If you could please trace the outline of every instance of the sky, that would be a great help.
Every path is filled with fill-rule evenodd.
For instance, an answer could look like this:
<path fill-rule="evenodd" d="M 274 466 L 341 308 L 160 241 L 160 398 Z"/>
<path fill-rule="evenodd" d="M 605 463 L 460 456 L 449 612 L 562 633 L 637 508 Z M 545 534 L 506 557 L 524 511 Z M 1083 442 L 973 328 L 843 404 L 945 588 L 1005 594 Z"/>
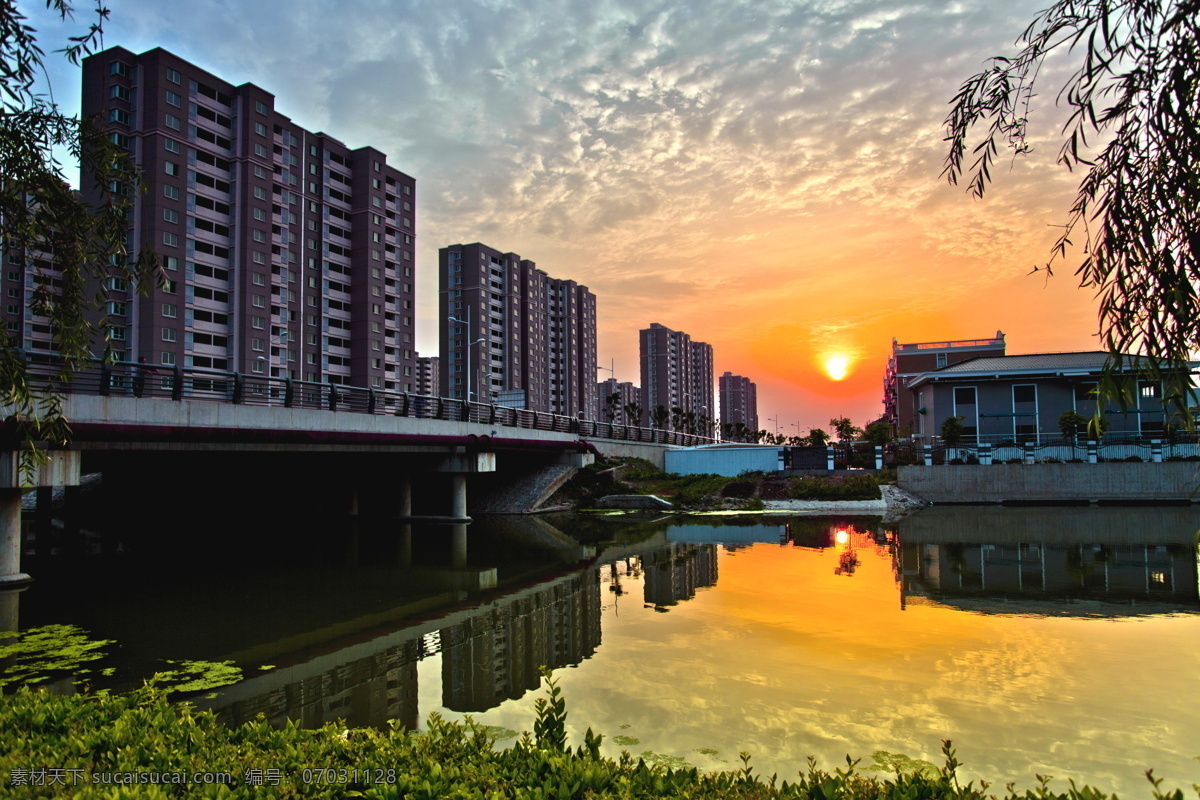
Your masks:
<path fill-rule="evenodd" d="M 417 345 L 421 355 L 437 355 L 437 250 L 451 244 L 479 241 L 534 261 L 551 276 L 585 283 L 598 297 L 598 361 L 639 385 L 638 330 L 657 322 L 714 345 L 716 375 L 729 371 L 757 382 L 760 427 L 792 434 L 846 415 L 860 426 L 881 414 L 882 378 L 891 343 L 1006 336 L 1009 354 L 1097 349 L 1095 296 L 1073 276 L 1077 253 L 1057 265 L 1052 279 L 1030 270 L 1045 263 L 1079 179 L 1055 163 L 1063 114 L 1054 101 L 1069 62 L 1053 56 L 1042 71 L 1029 127 L 1033 153 L 1014 162 L 1002 156 L 995 183 L 982 202 L 940 179 L 945 153 L 943 122 L 957 87 L 993 55 L 1013 53 L 1013 42 L 1047 0 L 887 0 L 556 0 L 419 2 L 415 0 L 291 0 L 286 4 L 224 0 L 113 0 L 103 43 L 139 52 L 161 46 L 234 84 L 253 83 L 276 95 L 276 108 L 307 129 L 326 132 L 354 147 L 372 145 L 417 181 Z M 22 4 L 48 53 L 92 18 L 85 3 L 67 28 L 29 0 Z M 50 54 L 48 77 L 64 110 L 78 111 L 79 72 Z M 835 381 L 826 364 L 844 358 L 845 375 Z"/>

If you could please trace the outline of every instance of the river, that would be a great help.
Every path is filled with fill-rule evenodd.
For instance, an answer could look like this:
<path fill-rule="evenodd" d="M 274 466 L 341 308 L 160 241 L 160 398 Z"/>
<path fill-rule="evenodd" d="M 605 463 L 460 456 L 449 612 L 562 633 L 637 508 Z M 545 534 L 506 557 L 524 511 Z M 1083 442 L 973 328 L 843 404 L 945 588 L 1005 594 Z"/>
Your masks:
<path fill-rule="evenodd" d="M 76 548 L 46 546 L 25 561 L 36 582 L 18 598 L 21 630 L 68 624 L 107 644 L 81 677 L 92 688 L 129 689 L 156 671 L 204 669 L 188 662 L 230 662 L 245 677 L 234 685 L 192 692 L 188 699 L 234 723 L 262 713 L 276 722 L 421 725 L 431 711 L 494 726 L 504 742 L 532 727 L 541 665 L 551 666 L 565 693 L 573 742 L 589 727 L 606 735 L 604 752 L 707 768 L 740 768 L 739 752 L 748 752 L 756 772 L 792 777 L 812 755 L 826 769 L 843 764 L 848 753 L 866 769 L 897 758 L 941 764 L 942 740 L 952 739 L 965 776 L 1031 787 L 1040 773 L 1064 790 L 1067 778 L 1126 795 L 1146 792 L 1145 768 L 1178 787 L 1200 779 L 1200 692 L 1200 615 L 1196 539 L 1200 513 L 1184 508 L 1044 508 L 938 507 L 886 526 L 877 518 L 559 516 L 479 519 L 468 528 L 466 565 L 455 566 L 447 528 L 301 516 L 139 523 Z M 71 692 L 72 680 L 59 670 L 50 686 Z"/>

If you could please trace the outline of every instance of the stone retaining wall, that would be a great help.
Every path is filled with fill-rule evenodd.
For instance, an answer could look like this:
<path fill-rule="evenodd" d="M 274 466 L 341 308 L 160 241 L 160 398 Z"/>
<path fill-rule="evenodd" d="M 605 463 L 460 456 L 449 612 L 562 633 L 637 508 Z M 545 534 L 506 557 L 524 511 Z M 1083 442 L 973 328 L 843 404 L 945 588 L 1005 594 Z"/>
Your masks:
<path fill-rule="evenodd" d="M 1118 502 L 1123 501 L 1200 502 L 1200 462 L 1133 463 L 1108 462 L 1097 464 L 1034 464 L 903 466 L 898 468 L 898 485 L 933 503 L 966 503 L 1102 501 Z"/>

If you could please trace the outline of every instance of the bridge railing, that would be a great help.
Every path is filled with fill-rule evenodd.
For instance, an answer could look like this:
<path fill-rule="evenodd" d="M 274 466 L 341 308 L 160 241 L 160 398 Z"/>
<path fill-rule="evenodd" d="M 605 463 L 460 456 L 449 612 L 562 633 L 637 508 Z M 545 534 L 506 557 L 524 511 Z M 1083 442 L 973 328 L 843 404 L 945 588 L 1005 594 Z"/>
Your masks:
<path fill-rule="evenodd" d="M 712 443 L 715 439 L 687 433 L 626 425 L 484 403 L 335 384 L 310 382 L 262 375 L 139 363 L 94 361 L 74 372 L 68 383 L 56 380 L 62 361 L 49 355 L 25 354 L 31 382 L 36 388 L 53 389 L 68 394 L 87 394 L 220 402 L 243 405 L 271 406 L 481 423 L 500 427 L 572 433 L 581 437 L 687 446 Z"/>

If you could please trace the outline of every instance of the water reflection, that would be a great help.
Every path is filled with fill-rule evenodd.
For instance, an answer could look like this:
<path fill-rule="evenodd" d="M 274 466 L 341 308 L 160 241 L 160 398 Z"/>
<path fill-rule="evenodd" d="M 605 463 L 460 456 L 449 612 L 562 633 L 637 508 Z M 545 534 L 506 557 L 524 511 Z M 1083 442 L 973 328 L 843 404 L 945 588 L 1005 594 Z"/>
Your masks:
<path fill-rule="evenodd" d="M 1020 600 L 1100 600 L 1114 602 L 1164 602 L 1200 606 L 1195 533 L 1200 527 L 1200 514 L 1187 508 L 1159 507 L 1125 508 L 998 508 L 941 507 L 902 520 L 899 526 L 901 587 L 904 599 L 931 597 L 947 603 L 963 598 L 988 598 L 1019 602 L 1010 610 L 1021 613 Z"/>
<path fill-rule="evenodd" d="M 518 730 L 531 729 L 539 666 L 570 667 L 562 676 L 574 720 L 710 768 L 742 749 L 753 752 L 760 771 L 790 774 L 812 753 L 826 765 L 881 749 L 936 761 L 940 740 L 953 737 L 982 776 L 1072 775 L 1127 792 L 1147 766 L 1183 769 L 1200 734 L 1200 707 L 1189 692 L 1200 662 L 1194 643 L 1200 627 L 1195 535 L 1200 515 L 1189 509 L 1012 509 L 935 507 L 890 526 L 875 518 L 631 518 L 563 516 L 476 521 L 457 539 L 432 528 L 363 525 L 342 530 L 327 526 L 308 539 L 296 530 L 231 562 L 225 549 L 238 537 L 224 536 L 205 561 L 199 536 L 181 532 L 169 559 L 134 535 L 124 556 L 79 565 L 38 564 L 38 580 L 21 599 L 21 624 L 73 623 L 122 645 L 111 664 L 139 680 L 164 659 L 235 660 L 250 677 L 197 702 L 235 723 L 258 716 L 312 726 L 340 718 L 355 726 L 418 725 L 429 712 L 482 715 L 482 721 Z M 495 589 L 463 579 L 493 573 Z"/>

